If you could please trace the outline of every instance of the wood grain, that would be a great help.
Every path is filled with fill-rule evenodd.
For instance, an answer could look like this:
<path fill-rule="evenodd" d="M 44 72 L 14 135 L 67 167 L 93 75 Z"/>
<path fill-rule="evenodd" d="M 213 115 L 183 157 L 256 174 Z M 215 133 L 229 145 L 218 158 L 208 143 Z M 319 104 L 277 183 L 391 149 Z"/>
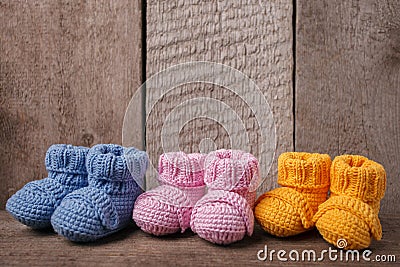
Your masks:
<path fill-rule="evenodd" d="M 398 202 L 400 195 L 400 185 L 397 180 L 400 175 L 400 123 L 400 47 L 400 3 L 394 0 L 378 1 L 327 1 L 297 1 L 296 53 L 295 126 L 296 150 L 315 151 L 329 153 L 332 157 L 342 154 L 361 154 L 383 164 L 387 172 L 387 186 L 386 195 L 382 202 L 382 213 L 398 213 L 400 209 Z"/>
<path fill-rule="evenodd" d="M 292 2 L 288 0 L 270 1 L 245 0 L 235 1 L 199 1 L 195 0 L 161 1 L 147 1 L 147 79 L 156 73 L 176 64 L 197 61 L 208 61 L 221 63 L 241 71 L 256 83 L 271 107 L 275 120 L 277 135 L 277 154 L 289 150 L 293 150 L 292 81 L 293 60 L 292 55 Z M 260 127 L 252 111 L 252 107 L 246 104 L 240 96 L 220 86 L 201 83 L 194 83 L 179 86 L 164 94 L 153 88 L 147 88 L 146 109 L 147 118 L 146 135 L 146 148 L 155 167 L 160 153 L 167 152 L 161 141 L 161 130 L 169 114 L 186 101 L 206 96 L 227 105 L 219 110 L 221 114 L 229 109 L 230 113 L 216 121 L 207 117 L 195 116 L 184 125 L 178 134 L 166 133 L 169 142 L 177 142 L 180 150 L 187 152 L 209 151 L 215 149 L 232 147 L 232 141 L 237 140 L 242 132 L 228 133 L 226 128 L 236 121 L 236 114 L 244 125 L 242 130 L 248 134 L 248 142 L 243 142 L 238 148 L 249 151 L 256 156 L 260 156 Z M 276 158 L 273 167 L 268 176 L 266 170 L 262 175 L 265 181 L 259 189 L 260 192 L 276 187 Z M 187 112 L 197 114 L 212 107 L 211 101 L 205 101 L 201 107 L 188 107 Z M 148 178 L 148 187 L 154 186 L 154 171 Z M 176 116 L 170 124 L 178 124 L 183 116 Z M 177 78 L 169 76 L 163 82 L 167 84 Z M 256 92 L 250 99 L 258 100 Z M 156 101 L 156 105 L 150 105 Z"/>
<path fill-rule="evenodd" d="M 130 99 L 141 83 L 141 1 L 50 1 L 8 1 L 0 0 L 0 7 L 0 143 L 0 205 L 3 209 L 6 199 L 27 182 L 45 177 L 44 158 L 47 148 L 54 143 L 71 143 L 77 145 L 91 146 L 97 143 L 121 143 L 122 124 L 126 107 Z M 140 121 L 131 138 L 141 147 L 143 138 Z"/>
<path fill-rule="evenodd" d="M 70 242 L 50 230 L 36 231 L 30 229 L 14 220 L 6 211 L 0 211 L 0 266 L 24 265 L 28 262 L 30 266 L 66 265 L 83 266 L 187 266 L 274 266 L 281 265 L 302 266 L 317 265 L 321 262 L 282 262 L 278 261 L 275 252 L 273 260 L 260 261 L 256 258 L 258 251 L 268 247 L 268 251 L 281 249 L 286 251 L 297 250 L 301 256 L 302 251 L 312 249 L 319 253 L 324 249 L 329 249 L 329 246 L 315 230 L 291 238 L 278 238 L 268 235 L 257 225 L 253 236 L 228 246 L 218 246 L 201 239 L 190 231 L 165 237 L 156 237 L 143 232 L 133 225 L 113 235 L 93 243 L 83 244 Z M 373 242 L 369 249 L 373 252 L 371 259 L 377 255 L 395 255 L 397 260 L 400 256 L 399 242 L 400 236 L 400 231 L 398 223 L 399 217 L 382 217 L 383 239 L 378 242 Z M 338 260 L 331 262 L 326 254 L 323 264 L 339 265 L 343 266 L 347 264 L 373 266 L 374 262 L 347 262 Z M 386 262 L 385 266 L 391 264 Z"/>

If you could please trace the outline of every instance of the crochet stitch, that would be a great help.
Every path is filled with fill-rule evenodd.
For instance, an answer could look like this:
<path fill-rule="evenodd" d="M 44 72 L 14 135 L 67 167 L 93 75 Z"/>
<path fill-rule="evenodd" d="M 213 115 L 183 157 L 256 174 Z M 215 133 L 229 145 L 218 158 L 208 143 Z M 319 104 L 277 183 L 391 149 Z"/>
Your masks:
<path fill-rule="evenodd" d="M 135 180 L 142 180 L 148 165 L 148 158 L 145 152 L 133 148 L 125 148 L 118 145 L 108 144 L 100 144 L 91 148 L 88 154 L 86 164 L 88 172 L 88 187 L 77 190 L 66 196 L 54 213 L 51 219 L 51 222 L 56 232 L 72 241 L 85 242 L 95 240 L 115 232 L 126 226 L 130 220 L 130 215 L 136 198 L 142 191 Z M 132 164 L 129 169 L 127 164 Z M 128 169 L 135 170 L 131 173 Z M 134 177 L 131 175 L 138 175 L 139 177 Z"/>
<path fill-rule="evenodd" d="M 205 155 L 197 153 L 189 154 L 182 152 L 171 152 L 160 155 L 158 171 L 159 171 L 158 179 L 161 185 L 153 189 L 142 194 L 136 201 L 132 216 L 137 225 L 145 232 L 159 236 L 174 233 L 179 231 L 184 232 L 190 225 L 190 218 L 192 210 L 195 204 L 205 193 L 204 174 L 204 163 Z"/>
<path fill-rule="evenodd" d="M 222 149 L 210 153 L 206 158 L 205 167 L 206 171 L 204 180 L 208 188 L 208 193 L 200 200 L 196 204 L 193 210 L 191 218 L 191 229 L 202 238 L 216 244 L 229 244 L 237 241 L 243 239 L 246 234 L 250 236 L 253 232 L 254 222 L 254 217 L 252 209 L 256 193 L 255 189 L 258 185 L 259 177 L 258 162 L 256 158 L 249 153 L 237 150 L 228 150 Z M 254 188 L 254 192 L 249 190 Z"/>
<path fill-rule="evenodd" d="M 277 188 L 262 195 L 257 199 L 255 210 L 255 217 L 257 222 L 261 225 L 264 230 L 273 235 L 283 237 L 295 235 L 306 231 L 314 226 L 313 215 L 317 212 L 318 206 L 326 200 L 329 187 L 329 174 L 331 163 L 329 155 L 324 154 L 296 152 L 289 152 L 281 154 L 278 160 L 278 184 L 284 187 Z"/>
<path fill-rule="evenodd" d="M 23 188 L 18 191 L 7 201 L 6 208 L 17 220 L 26 225 L 33 228 L 46 228 L 51 226 L 50 219 L 55 209 L 60 203 L 63 198 L 69 193 L 80 188 L 87 186 L 87 174 L 85 164 L 86 156 L 89 149 L 85 147 L 78 147 L 70 145 L 61 144 L 51 145 L 46 154 L 45 161 L 45 165 L 48 172 L 48 177 L 41 180 L 38 180 L 27 183 Z"/>
<path fill-rule="evenodd" d="M 380 201 L 384 196 L 386 185 L 386 173 L 383 166 L 365 157 L 357 155 L 343 155 L 335 158 L 332 164 L 331 171 L 331 184 L 330 188 L 331 194 L 329 199 L 319 207 L 318 211 L 313 218 L 317 228 L 326 241 L 340 248 L 347 249 L 362 249 L 366 248 L 370 245 L 372 236 L 379 241 L 382 236 L 382 230 L 378 215 L 380 207 Z M 343 243 L 338 243 L 340 239 Z"/>

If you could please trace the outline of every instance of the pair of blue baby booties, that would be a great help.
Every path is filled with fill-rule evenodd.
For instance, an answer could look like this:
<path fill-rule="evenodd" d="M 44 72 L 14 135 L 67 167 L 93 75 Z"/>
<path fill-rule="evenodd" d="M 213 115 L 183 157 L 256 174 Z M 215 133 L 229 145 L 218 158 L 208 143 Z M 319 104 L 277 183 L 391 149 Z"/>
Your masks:
<path fill-rule="evenodd" d="M 79 242 L 93 241 L 113 233 L 125 227 L 130 221 L 134 203 L 136 199 L 143 191 L 137 183 L 143 180 L 148 164 L 148 157 L 146 153 L 135 148 L 127 148 L 112 144 L 102 144 L 96 145 L 91 148 L 61 144 L 51 145 L 46 154 L 45 163 L 48 174 L 47 178 L 27 183 L 23 188 L 18 191 L 7 201 L 6 208 L 18 221 L 30 227 L 37 229 L 52 227 L 59 234 L 72 241 Z"/>

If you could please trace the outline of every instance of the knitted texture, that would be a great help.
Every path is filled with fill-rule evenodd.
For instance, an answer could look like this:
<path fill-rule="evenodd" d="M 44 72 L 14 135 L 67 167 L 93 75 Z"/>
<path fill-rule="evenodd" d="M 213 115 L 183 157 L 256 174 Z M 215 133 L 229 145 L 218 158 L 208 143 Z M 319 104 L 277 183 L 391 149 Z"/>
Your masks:
<path fill-rule="evenodd" d="M 84 188 L 77 190 L 66 196 L 54 213 L 51 220 L 54 230 L 72 241 L 85 242 L 95 240 L 115 232 L 126 226 L 130 220 L 130 215 L 136 198 L 142 191 L 135 180 L 142 180 L 148 165 L 148 158 L 145 152 L 132 148 L 125 148 L 118 145 L 108 144 L 100 144 L 91 148 L 88 154 L 86 164 L 88 172 L 88 186 Z M 132 165 L 128 169 L 128 162 Z M 131 175 L 138 175 L 141 177 L 134 177 Z M 129 170 L 137 170 L 131 173 Z"/>
<path fill-rule="evenodd" d="M 246 234 L 250 236 L 253 232 L 254 222 L 254 217 L 252 207 L 255 197 L 255 190 L 258 185 L 259 178 L 258 161 L 252 154 L 236 150 L 226 150 L 222 149 L 210 153 L 207 157 L 205 163 L 205 175 L 204 179 L 208 189 L 208 193 L 200 200 L 196 203 L 191 216 L 191 229 L 202 238 L 216 244 L 229 244 L 237 241 L 243 239 Z"/>
<path fill-rule="evenodd" d="M 89 149 L 84 147 L 77 147 L 70 145 L 57 144 L 50 147 L 46 154 L 45 161 L 45 165 L 48 172 L 48 177 L 41 180 L 38 180 L 27 183 L 23 188 L 18 191 L 7 201 L 6 208 L 17 220 L 24 224 L 33 228 L 45 228 L 51 226 L 50 219 L 55 209 L 60 203 L 63 198 L 69 193 L 82 187 L 87 186 L 87 174 L 85 164 L 86 156 Z"/>
<path fill-rule="evenodd" d="M 159 236 L 174 233 L 179 231 L 184 232 L 190 225 L 190 218 L 192 210 L 195 204 L 205 193 L 204 174 L 204 163 L 205 155 L 197 153 L 191 154 L 186 154 L 182 152 L 171 152 L 160 155 L 158 171 L 159 171 L 158 179 L 161 185 L 153 189 L 142 194 L 136 201 L 132 216 L 137 225 L 144 231 L 151 234 Z"/>
<path fill-rule="evenodd" d="M 281 154 L 278 160 L 278 184 L 284 187 L 277 188 L 262 195 L 257 199 L 255 210 L 255 217 L 257 222 L 261 225 L 264 230 L 273 235 L 283 237 L 295 235 L 306 231 L 314 226 L 312 219 L 317 210 L 319 205 L 327 199 L 327 194 L 329 187 L 329 174 L 331 163 L 329 155 L 324 154 L 296 152 L 290 152 Z"/>
<path fill-rule="evenodd" d="M 349 249 L 362 249 L 366 248 L 370 245 L 372 236 L 379 241 L 382 236 L 382 228 L 378 216 L 380 205 L 380 201 L 384 196 L 386 185 L 386 174 L 383 166 L 365 157 L 356 155 L 343 155 L 335 158 L 332 164 L 331 171 L 331 184 L 330 188 L 331 194 L 330 198 L 320 206 L 313 219 L 318 230 L 326 241 L 336 246 L 338 241 L 344 239 L 345 243 L 340 243 L 340 248 Z M 342 245 L 348 243 L 345 247 Z"/>

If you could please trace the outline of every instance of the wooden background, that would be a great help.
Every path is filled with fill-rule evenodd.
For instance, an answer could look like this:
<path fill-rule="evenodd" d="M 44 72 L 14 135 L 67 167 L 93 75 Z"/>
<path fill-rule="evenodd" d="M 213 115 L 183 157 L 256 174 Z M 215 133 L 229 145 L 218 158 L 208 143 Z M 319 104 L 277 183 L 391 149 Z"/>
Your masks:
<path fill-rule="evenodd" d="M 387 171 L 388 179 L 386 195 L 382 203 L 382 213 L 399 213 L 400 137 L 400 4 L 395 0 L 335 1 L 325 0 L 303 1 L 284 0 L 268 1 L 251 0 L 229 1 L 168 0 L 130 1 L 58 1 L 44 0 L 26 1 L 0 0 L 0 206 L 4 209 L 5 201 L 28 181 L 45 177 L 44 156 L 48 146 L 54 143 L 68 143 L 91 146 L 97 143 L 122 143 L 122 127 L 125 111 L 132 96 L 138 94 L 144 105 L 136 105 L 137 115 L 129 129 L 129 143 L 143 148 L 144 142 L 153 163 L 163 150 L 160 144 L 160 130 L 168 113 L 185 100 L 203 96 L 215 98 L 230 106 L 244 123 L 250 139 L 250 151 L 256 154 L 259 129 L 250 108 L 236 95 L 220 87 L 201 84 L 184 85 L 173 89 L 161 99 L 153 99 L 158 93 L 147 88 L 144 92 L 137 91 L 142 82 L 156 73 L 176 64 L 194 61 L 211 61 L 225 64 L 241 71 L 256 83 L 270 104 L 277 129 L 277 154 L 291 150 L 329 153 L 332 157 L 345 153 L 362 154 L 383 164 Z M 223 126 L 232 122 L 232 117 L 228 116 L 218 123 L 206 118 L 198 118 L 187 123 L 177 138 L 181 149 L 187 152 L 198 151 L 201 140 L 208 138 L 216 148 L 229 147 L 232 136 L 227 135 Z M 260 193 L 276 187 L 276 161 L 259 190 Z M 148 116 L 147 126 L 143 122 L 144 116 Z M 157 100 L 157 106 L 147 106 Z"/>

